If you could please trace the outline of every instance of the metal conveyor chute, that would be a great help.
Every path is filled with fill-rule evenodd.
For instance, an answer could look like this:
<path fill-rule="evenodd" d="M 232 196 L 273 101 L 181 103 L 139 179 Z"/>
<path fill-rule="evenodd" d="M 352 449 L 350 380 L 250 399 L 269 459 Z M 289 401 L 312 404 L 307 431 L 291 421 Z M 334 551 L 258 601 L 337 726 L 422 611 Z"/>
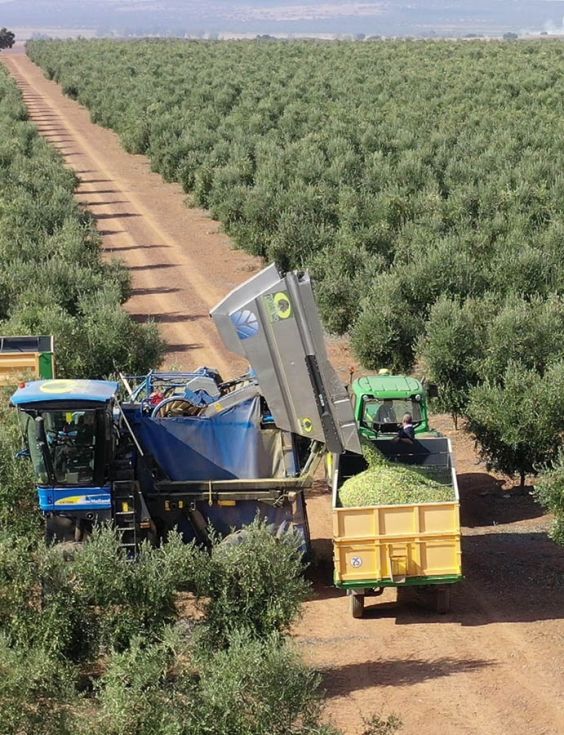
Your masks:
<path fill-rule="evenodd" d="M 271 265 L 235 289 L 210 312 L 227 348 L 246 358 L 255 372 L 262 392 L 266 399 L 277 426 L 284 430 L 323 442 L 330 452 L 361 451 L 351 403 L 346 389 L 327 357 L 323 332 L 314 298 L 309 275 L 291 272 L 281 276 L 275 265 Z"/>

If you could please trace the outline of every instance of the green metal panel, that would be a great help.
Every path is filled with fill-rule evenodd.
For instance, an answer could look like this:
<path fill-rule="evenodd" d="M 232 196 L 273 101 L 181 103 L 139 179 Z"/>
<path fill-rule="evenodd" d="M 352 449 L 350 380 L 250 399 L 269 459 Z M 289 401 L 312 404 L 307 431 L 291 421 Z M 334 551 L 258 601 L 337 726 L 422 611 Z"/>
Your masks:
<path fill-rule="evenodd" d="M 442 575 L 440 576 L 414 577 L 408 577 L 404 582 L 398 583 L 389 579 L 371 580 L 362 580 L 351 582 L 344 582 L 334 581 L 335 586 L 345 589 L 364 588 L 387 587 L 421 586 L 426 585 L 452 584 L 460 581 L 464 578 L 463 575 Z"/>
<path fill-rule="evenodd" d="M 40 353 L 39 360 L 39 377 L 42 379 L 51 379 L 55 377 L 54 360 L 54 354 L 51 352 Z"/>
<path fill-rule="evenodd" d="M 358 396 L 371 395 L 383 398 L 406 398 L 416 393 L 423 393 L 423 388 L 420 382 L 416 379 L 408 376 L 396 375 L 371 375 L 360 378 L 353 383 L 353 389 Z"/>

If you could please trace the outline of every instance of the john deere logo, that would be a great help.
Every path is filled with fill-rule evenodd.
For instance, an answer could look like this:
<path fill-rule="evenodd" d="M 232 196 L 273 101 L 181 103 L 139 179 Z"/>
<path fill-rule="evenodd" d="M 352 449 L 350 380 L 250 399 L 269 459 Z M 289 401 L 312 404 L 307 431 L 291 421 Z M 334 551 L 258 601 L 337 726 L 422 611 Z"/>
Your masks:
<path fill-rule="evenodd" d="M 264 302 L 268 312 L 271 322 L 274 322 L 287 319 L 293 316 L 292 305 L 289 296 L 287 292 L 278 292 L 274 294 L 267 294 L 264 298 Z"/>

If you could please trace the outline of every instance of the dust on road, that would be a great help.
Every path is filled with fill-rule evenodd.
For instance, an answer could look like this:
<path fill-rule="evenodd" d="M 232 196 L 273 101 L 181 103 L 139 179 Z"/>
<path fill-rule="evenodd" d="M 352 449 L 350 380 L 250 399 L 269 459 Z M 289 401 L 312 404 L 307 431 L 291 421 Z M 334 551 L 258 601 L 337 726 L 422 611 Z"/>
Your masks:
<path fill-rule="evenodd" d="M 564 555 L 546 536 L 548 521 L 526 492 L 506 491 L 476 460 L 472 444 L 444 418 L 439 427 L 454 439 L 462 498 L 464 580 L 453 593 L 452 613 L 442 617 L 435 614 L 429 601 L 407 593 L 397 602 L 391 589 L 375 601 L 363 621 L 350 618 L 346 598 L 331 586 L 331 532 L 330 497 L 324 492 L 313 492 L 308 504 L 316 560 L 313 572 L 315 591 L 293 636 L 308 661 L 322 668 L 328 697 L 328 716 L 349 735 L 362 732 L 362 719 L 373 713 L 395 713 L 404 721 L 403 735 L 560 735 L 564 734 Z M 124 153 L 115 134 L 90 123 L 89 112 L 63 95 L 21 51 L 2 53 L 2 60 L 19 83 L 32 120 L 81 178 L 77 197 L 97 218 L 106 254 L 120 256 L 132 272 L 134 293 L 126 308 L 140 319 L 151 317 L 158 321 L 170 346 L 168 364 L 188 368 L 203 364 L 219 367 L 227 376 L 240 372 L 246 366 L 225 351 L 207 314 L 211 306 L 260 267 L 260 260 L 231 249 L 229 240 L 203 210 L 186 208 L 182 189 L 151 172 L 147 158 Z M 333 341 L 330 354 L 345 374 L 350 358 L 344 341 Z"/>

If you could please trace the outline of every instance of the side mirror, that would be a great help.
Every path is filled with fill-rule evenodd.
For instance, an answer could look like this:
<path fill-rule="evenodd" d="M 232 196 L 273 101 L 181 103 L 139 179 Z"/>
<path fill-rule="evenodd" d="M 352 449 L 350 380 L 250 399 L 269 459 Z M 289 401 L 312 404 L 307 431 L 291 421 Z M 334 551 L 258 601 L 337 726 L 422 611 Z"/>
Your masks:
<path fill-rule="evenodd" d="M 429 398 L 437 398 L 439 395 L 438 385 L 431 383 L 426 386 L 427 390 L 427 394 Z"/>
<path fill-rule="evenodd" d="M 24 448 L 20 450 L 14 455 L 15 459 L 19 460 L 30 459 L 31 455 L 29 450 L 28 448 Z"/>

